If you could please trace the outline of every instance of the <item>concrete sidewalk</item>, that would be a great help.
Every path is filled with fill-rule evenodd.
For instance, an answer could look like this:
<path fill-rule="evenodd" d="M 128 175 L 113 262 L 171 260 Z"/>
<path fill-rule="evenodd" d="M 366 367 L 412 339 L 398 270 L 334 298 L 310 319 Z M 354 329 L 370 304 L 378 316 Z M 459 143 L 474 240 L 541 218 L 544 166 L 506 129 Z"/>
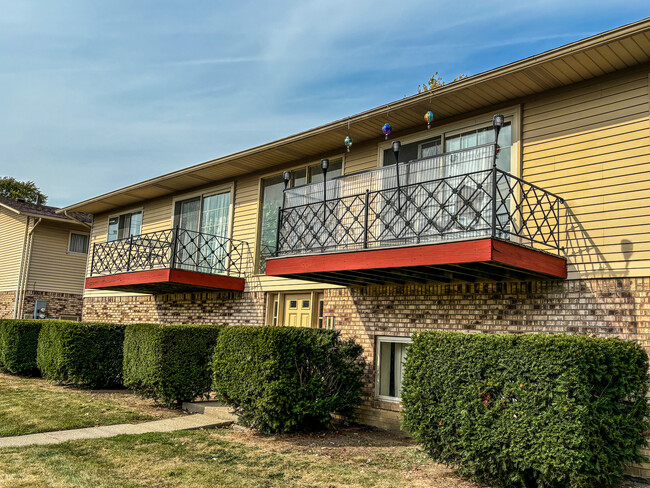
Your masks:
<path fill-rule="evenodd" d="M 196 402 L 198 403 L 183 404 L 183 408 L 193 414 L 184 416 L 136 424 L 121 424 L 24 435 L 11 437 L 0 438 L 0 448 L 7 447 L 18 447 L 32 445 L 39 445 L 56 444 L 74 440 L 86 439 L 105 438 L 126 434 L 141 434 L 155 432 L 169 432 L 185 430 L 193 430 L 205 428 L 214 428 L 228 426 L 237 420 L 236 416 L 230 413 L 228 408 L 214 402 Z"/>

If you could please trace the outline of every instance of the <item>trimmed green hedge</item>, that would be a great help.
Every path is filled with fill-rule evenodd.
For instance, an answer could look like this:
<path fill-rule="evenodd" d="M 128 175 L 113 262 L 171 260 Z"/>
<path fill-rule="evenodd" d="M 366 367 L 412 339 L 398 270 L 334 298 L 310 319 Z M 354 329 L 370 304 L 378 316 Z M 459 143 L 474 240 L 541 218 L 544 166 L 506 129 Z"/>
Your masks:
<path fill-rule="evenodd" d="M 38 341 L 37 360 L 38 367 L 45 378 L 61 382 L 83 385 L 93 388 L 120 386 L 122 381 L 123 346 L 125 325 L 60 321 L 43 321 Z"/>
<path fill-rule="evenodd" d="M 495 486 L 586 487 L 611 485 L 621 478 L 626 465 L 643 460 L 639 450 L 645 445 L 649 411 L 646 395 L 648 388 L 648 356 L 637 344 L 620 340 L 564 335 L 491 335 L 444 332 L 423 332 L 416 336 L 408 350 L 402 386 L 403 425 L 436 461 L 458 466 L 462 473 Z"/>
<path fill-rule="evenodd" d="M 38 374 L 38 370 L 36 361 L 38 338 L 43 320 L 20 320 L 0 319 L 0 368 L 14 374 L 23 375 L 29 375 Z"/>
<path fill-rule="evenodd" d="M 126 387 L 134 389 L 167 405 L 178 404 L 209 393 L 211 388 L 210 362 L 221 326 L 136 324 L 127 326 L 125 334 L 124 351 L 124 383 Z"/>
<path fill-rule="evenodd" d="M 361 355 L 362 347 L 351 341 L 341 341 L 339 334 L 334 331 L 291 327 L 265 327 L 238 326 L 224 328 L 219 335 L 213 361 L 213 388 L 218 398 L 233 406 L 239 415 L 241 423 L 267 432 L 282 432 L 323 428 L 331 419 L 331 414 L 336 413 L 344 417 L 350 417 L 359 403 L 362 383 L 361 379 L 364 367 Z"/>

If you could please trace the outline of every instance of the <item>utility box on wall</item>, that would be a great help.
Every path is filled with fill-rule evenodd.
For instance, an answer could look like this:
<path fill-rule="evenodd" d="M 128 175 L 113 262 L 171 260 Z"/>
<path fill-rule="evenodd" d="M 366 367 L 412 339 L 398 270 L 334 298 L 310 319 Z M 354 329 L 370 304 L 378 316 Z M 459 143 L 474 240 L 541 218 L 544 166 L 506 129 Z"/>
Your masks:
<path fill-rule="evenodd" d="M 33 316 L 34 319 L 45 319 L 46 317 L 46 311 L 47 301 L 41 300 L 36 300 L 34 307 L 34 311 Z"/>

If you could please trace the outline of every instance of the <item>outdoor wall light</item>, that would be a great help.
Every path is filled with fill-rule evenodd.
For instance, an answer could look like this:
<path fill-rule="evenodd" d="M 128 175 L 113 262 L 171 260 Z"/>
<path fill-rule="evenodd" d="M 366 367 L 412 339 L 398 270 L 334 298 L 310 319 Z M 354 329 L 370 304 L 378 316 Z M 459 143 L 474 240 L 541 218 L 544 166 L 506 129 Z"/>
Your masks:
<path fill-rule="evenodd" d="M 396 164 L 398 163 L 399 153 L 401 148 L 401 144 L 400 141 L 394 141 L 392 144 L 392 149 L 394 153 L 395 157 Z"/>
<path fill-rule="evenodd" d="M 286 171 L 283 173 L 284 185 L 284 189 L 286 190 L 288 186 L 291 179 L 291 173 L 290 171 Z"/>

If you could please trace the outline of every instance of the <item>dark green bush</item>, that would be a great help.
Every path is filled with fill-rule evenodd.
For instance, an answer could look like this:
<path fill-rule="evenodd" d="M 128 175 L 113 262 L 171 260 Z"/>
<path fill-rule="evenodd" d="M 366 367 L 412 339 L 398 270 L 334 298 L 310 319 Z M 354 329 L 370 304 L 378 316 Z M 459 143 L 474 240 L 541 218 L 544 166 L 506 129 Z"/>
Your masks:
<path fill-rule="evenodd" d="M 643 460 L 638 450 L 644 446 L 649 410 L 646 396 L 648 385 L 648 356 L 637 344 L 620 340 L 561 335 L 491 335 L 433 332 L 423 332 L 416 336 L 408 351 L 402 387 L 403 425 L 435 460 L 460 467 L 460 472 L 495 486 L 583 487 L 610 486 L 621 478 L 625 465 Z"/>
<path fill-rule="evenodd" d="M 221 327 L 200 325 L 173 325 L 135 324 L 127 326 L 125 334 L 124 351 L 124 385 L 168 405 L 190 401 L 211 391 L 210 365 L 216 342 Z"/>
<path fill-rule="evenodd" d="M 11 373 L 21 375 L 32 375 L 38 373 L 36 361 L 38 338 L 43 320 L 18 320 L 0 319 L 0 368 Z"/>
<path fill-rule="evenodd" d="M 336 413 L 344 417 L 350 417 L 359 403 L 362 383 L 363 362 L 360 358 L 362 347 L 351 341 L 341 341 L 339 334 L 334 331 L 291 327 L 254 327 L 240 326 L 224 328 L 219 335 L 213 361 L 213 388 L 218 398 L 233 406 L 239 415 L 241 423 L 267 432 L 285 432 L 295 430 L 307 430 L 321 428 L 331 420 L 331 414 Z"/>
<path fill-rule="evenodd" d="M 124 325 L 59 321 L 43 321 L 39 337 L 37 356 L 38 367 L 45 378 L 61 382 L 88 386 L 94 389 L 122 385 L 122 376 Z"/>

